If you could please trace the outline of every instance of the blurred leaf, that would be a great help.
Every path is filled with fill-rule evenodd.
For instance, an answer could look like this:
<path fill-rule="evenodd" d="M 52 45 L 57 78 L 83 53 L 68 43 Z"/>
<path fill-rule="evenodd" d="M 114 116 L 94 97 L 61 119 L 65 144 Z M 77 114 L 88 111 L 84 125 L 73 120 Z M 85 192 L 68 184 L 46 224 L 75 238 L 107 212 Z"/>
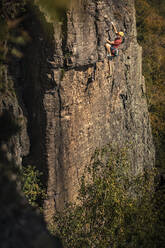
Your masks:
<path fill-rule="evenodd" d="M 16 57 L 18 58 L 22 58 L 23 57 L 23 53 L 18 50 L 19 49 L 14 48 L 11 50 L 11 54 Z"/>
<path fill-rule="evenodd" d="M 24 17 L 13 19 L 8 19 L 7 21 L 8 29 L 12 29 L 17 27 L 25 18 L 25 16 L 22 16 Z"/>
<path fill-rule="evenodd" d="M 12 37 L 12 36 L 8 39 L 10 39 L 10 41 L 16 44 L 21 45 L 25 45 L 26 43 L 26 42 L 23 36 Z"/>

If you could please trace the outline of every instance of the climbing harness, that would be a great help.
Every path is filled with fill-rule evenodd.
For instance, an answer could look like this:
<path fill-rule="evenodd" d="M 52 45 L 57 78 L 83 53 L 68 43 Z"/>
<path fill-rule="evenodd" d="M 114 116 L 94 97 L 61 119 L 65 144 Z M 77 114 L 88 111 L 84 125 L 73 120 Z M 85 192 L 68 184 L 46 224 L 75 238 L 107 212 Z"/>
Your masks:
<path fill-rule="evenodd" d="M 110 50 L 111 48 L 111 53 L 113 54 L 112 58 L 114 56 L 118 56 L 119 54 L 119 50 L 113 46 L 111 46 Z"/>

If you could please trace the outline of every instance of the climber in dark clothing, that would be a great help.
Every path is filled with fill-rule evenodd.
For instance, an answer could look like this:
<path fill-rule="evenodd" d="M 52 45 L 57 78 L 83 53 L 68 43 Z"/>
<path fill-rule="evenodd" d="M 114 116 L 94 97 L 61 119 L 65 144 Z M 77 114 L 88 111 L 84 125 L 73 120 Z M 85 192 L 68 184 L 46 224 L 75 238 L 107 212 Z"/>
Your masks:
<path fill-rule="evenodd" d="M 122 32 L 118 32 L 113 22 L 110 23 L 114 26 L 113 27 L 115 32 L 117 36 L 114 41 L 109 41 L 108 39 L 106 40 L 107 44 L 106 42 L 105 46 L 108 52 L 108 55 L 106 55 L 110 58 L 114 58 L 113 57 L 118 55 L 118 49 L 117 49 L 120 45 L 121 43 L 122 45 L 124 33 Z"/>

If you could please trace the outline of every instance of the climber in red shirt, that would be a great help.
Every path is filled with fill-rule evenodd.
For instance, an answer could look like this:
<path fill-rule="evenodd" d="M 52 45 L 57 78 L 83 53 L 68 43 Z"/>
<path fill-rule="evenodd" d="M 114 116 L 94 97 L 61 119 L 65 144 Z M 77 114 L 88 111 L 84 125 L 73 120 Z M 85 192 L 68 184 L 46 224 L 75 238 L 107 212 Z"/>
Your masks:
<path fill-rule="evenodd" d="M 105 44 L 106 50 L 107 48 L 108 53 L 107 57 L 110 59 L 113 58 L 113 57 L 118 55 L 118 49 L 117 49 L 120 45 L 121 43 L 122 45 L 124 33 L 122 32 L 118 32 L 113 22 L 111 22 L 113 26 L 115 32 L 117 36 L 114 41 L 109 41 L 107 38 L 106 42 L 108 43 Z"/>

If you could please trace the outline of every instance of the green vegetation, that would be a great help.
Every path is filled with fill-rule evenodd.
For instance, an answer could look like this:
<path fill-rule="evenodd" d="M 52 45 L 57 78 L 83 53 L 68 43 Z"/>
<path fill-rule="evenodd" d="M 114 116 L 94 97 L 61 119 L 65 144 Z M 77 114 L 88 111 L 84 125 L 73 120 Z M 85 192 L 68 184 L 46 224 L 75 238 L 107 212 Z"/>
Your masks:
<path fill-rule="evenodd" d="M 165 113 L 165 94 L 164 96 L 165 88 L 165 0 L 136 0 L 136 15 L 137 21 L 138 41 L 143 48 L 143 73 L 145 77 L 147 89 L 147 93 L 150 116 L 156 150 L 156 165 L 161 172 L 165 172 Z"/>
<path fill-rule="evenodd" d="M 147 89 L 147 94 L 149 109 L 151 123 L 153 132 L 153 136 L 156 149 L 156 165 L 158 169 L 160 174 L 165 174 L 165 108 L 165 42 L 165 0 L 135 0 L 136 12 L 137 25 L 138 37 L 138 41 L 143 48 L 143 73 L 145 77 Z M 164 185 L 159 185 L 156 191 L 155 196 L 155 205 L 154 205 L 157 210 L 157 220 L 155 226 L 156 231 L 155 233 L 156 247 L 164 247 L 165 242 L 163 233 L 165 228 L 164 226 L 165 220 L 165 190 Z"/>
<path fill-rule="evenodd" d="M 46 194 L 46 192 L 41 182 L 41 178 L 43 174 L 33 166 L 29 165 L 30 166 L 24 166 L 21 170 L 21 176 L 22 190 L 28 200 L 29 204 L 35 207 L 40 207 L 41 205 L 41 204 L 45 198 Z"/>
<path fill-rule="evenodd" d="M 164 247 L 165 195 L 165 189 L 163 188 L 153 191 L 153 180 L 155 172 L 149 169 L 136 176 L 131 174 L 131 166 L 126 157 L 126 151 L 117 152 L 108 146 L 101 151 L 96 151 L 91 163 L 86 169 L 82 178 L 77 201 L 77 204 L 68 204 L 62 212 L 58 213 L 55 217 L 55 222 L 52 228 L 52 232 L 59 235 L 63 241 L 64 247 L 105 248 L 109 247 L 114 248 L 151 248 Z M 163 0 L 136 0 L 136 11 L 137 17 L 138 39 L 139 43 L 143 46 L 143 72 L 146 80 L 148 101 L 150 114 L 157 154 L 156 159 L 156 163 L 161 171 L 165 171 L 165 152 L 164 148 L 165 142 L 165 98 L 164 94 L 165 80 L 165 5 Z M 9 87 L 6 83 L 6 66 L 4 65 L 8 60 L 10 55 L 21 58 L 22 55 L 20 47 L 26 44 L 29 37 L 25 30 L 20 29 L 19 25 L 22 21 L 26 12 L 26 6 L 27 0 L 14 0 L 9 2 L 8 0 L 2 0 L 0 4 L 0 91 L 6 91 Z M 21 175 L 22 189 L 30 204 L 36 207 L 40 207 L 45 197 L 45 190 L 41 182 L 42 173 L 33 166 L 22 167 Z M 42 0 L 35 0 L 36 4 L 52 19 L 63 20 L 67 6 L 66 1 Z M 64 75 L 64 71 L 61 70 L 61 79 Z M 69 57 L 69 53 L 65 55 L 66 59 Z"/>
<path fill-rule="evenodd" d="M 146 248 L 157 247 L 156 232 L 155 228 L 157 224 L 157 212 L 154 205 L 155 199 L 154 201 L 153 181 L 155 173 L 153 169 L 149 169 L 138 175 L 131 174 L 131 164 L 128 162 L 125 151 L 117 151 L 108 146 L 100 151 L 96 151 L 91 163 L 85 170 L 82 180 L 77 200 L 77 204 L 67 204 L 63 211 L 58 213 L 55 218 L 53 233 L 59 235 L 63 242 L 64 247 L 73 248 L 87 247 L 94 248 L 105 248 L 109 247 L 116 248 L 137 248 Z"/>

